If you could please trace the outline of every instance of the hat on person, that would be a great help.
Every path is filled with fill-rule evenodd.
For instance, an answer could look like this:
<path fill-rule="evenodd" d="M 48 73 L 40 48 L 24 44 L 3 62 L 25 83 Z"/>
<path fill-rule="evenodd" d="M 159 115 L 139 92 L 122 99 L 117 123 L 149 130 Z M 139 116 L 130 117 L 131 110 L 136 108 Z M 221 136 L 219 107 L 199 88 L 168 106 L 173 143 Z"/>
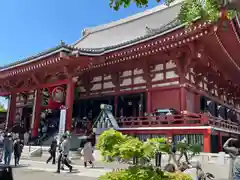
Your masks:
<path fill-rule="evenodd" d="M 12 136 L 11 133 L 7 133 L 7 136 L 10 137 Z"/>

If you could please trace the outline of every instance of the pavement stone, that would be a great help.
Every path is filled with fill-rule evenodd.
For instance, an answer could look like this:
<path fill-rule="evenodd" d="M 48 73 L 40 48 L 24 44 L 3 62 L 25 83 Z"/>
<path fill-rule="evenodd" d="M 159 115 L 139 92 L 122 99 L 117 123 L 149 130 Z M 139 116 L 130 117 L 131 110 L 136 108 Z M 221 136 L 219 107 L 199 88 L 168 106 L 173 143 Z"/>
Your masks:
<path fill-rule="evenodd" d="M 88 177 L 97 178 L 102 175 L 103 175 L 107 172 L 109 172 L 113 170 L 103 167 L 101 167 L 97 166 L 93 168 L 86 168 L 83 166 L 74 164 L 72 173 L 69 173 L 67 167 L 65 171 L 61 171 L 61 173 L 66 174 L 72 174 L 83 177 Z M 21 163 L 22 165 L 26 165 L 22 168 L 32 170 L 36 170 L 50 172 L 54 173 L 57 169 L 57 165 L 47 164 L 45 162 L 41 161 L 26 160 L 22 160 Z"/>
<path fill-rule="evenodd" d="M 14 180 L 41 180 L 45 179 L 45 180 L 49 179 L 54 180 L 80 180 L 78 179 L 85 180 L 96 180 L 99 178 L 85 177 L 79 177 L 78 175 L 66 173 L 58 174 L 44 171 L 36 170 L 32 170 L 21 168 L 14 168 L 13 171 Z"/>

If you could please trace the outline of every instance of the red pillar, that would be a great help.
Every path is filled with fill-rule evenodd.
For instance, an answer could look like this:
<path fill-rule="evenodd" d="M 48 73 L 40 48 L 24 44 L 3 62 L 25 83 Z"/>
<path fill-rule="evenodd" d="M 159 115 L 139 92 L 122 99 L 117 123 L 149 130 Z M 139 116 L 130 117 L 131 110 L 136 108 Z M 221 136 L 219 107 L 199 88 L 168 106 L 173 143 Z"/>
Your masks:
<path fill-rule="evenodd" d="M 7 118 L 6 125 L 6 129 L 10 129 L 13 125 L 16 117 L 16 100 L 17 96 L 16 93 L 14 93 L 10 95 L 9 103 L 10 103 L 9 105 Z"/>
<path fill-rule="evenodd" d="M 180 110 L 183 111 L 187 110 L 187 103 L 186 98 L 187 100 L 186 94 L 186 90 L 184 86 L 183 86 L 181 87 L 180 88 Z"/>
<path fill-rule="evenodd" d="M 72 114 L 73 110 L 74 96 L 75 83 L 70 80 L 69 81 L 67 85 L 66 96 L 66 100 L 65 104 L 67 109 L 66 116 L 66 131 L 70 131 L 71 133 L 72 125 Z"/>
<path fill-rule="evenodd" d="M 200 113 L 200 95 L 199 94 L 195 94 L 195 100 L 194 98 L 195 108 L 195 113 Z"/>
<path fill-rule="evenodd" d="M 41 116 L 40 118 L 41 114 L 41 105 L 42 95 L 42 91 L 40 89 L 36 89 L 38 90 L 35 90 L 35 97 L 33 109 L 32 118 L 32 126 L 31 124 L 32 132 L 32 137 L 36 137 L 38 134 L 38 130 L 40 122 Z"/>
<path fill-rule="evenodd" d="M 148 114 L 152 112 L 151 105 L 151 91 L 148 90 L 146 93 L 147 93 L 147 99 L 146 110 Z"/>
<path fill-rule="evenodd" d="M 209 129 L 205 131 L 204 134 L 204 152 L 207 153 L 211 153 L 211 129 Z"/>

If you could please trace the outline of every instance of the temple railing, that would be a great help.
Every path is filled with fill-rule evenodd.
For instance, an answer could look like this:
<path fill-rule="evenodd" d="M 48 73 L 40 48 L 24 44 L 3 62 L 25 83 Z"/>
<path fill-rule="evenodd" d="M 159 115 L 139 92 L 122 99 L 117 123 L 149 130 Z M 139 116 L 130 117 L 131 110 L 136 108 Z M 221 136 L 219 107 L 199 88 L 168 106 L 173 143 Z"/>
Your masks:
<path fill-rule="evenodd" d="M 163 116 L 165 115 L 159 116 L 154 116 L 134 117 L 123 117 L 117 118 L 117 121 L 120 128 L 127 128 L 148 127 L 175 127 L 194 126 L 210 126 L 223 129 L 230 130 L 236 132 L 236 131 L 240 132 L 240 129 L 238 124 L 234 122 L 230 121 L 227 121 L 216 117 L 204 115 L 205 114 L 186 114 L 184 115 L 169 115 Z"/>
<path fill-rule="evenodd" d="M 240 132 L 240 128 L 239 124 L 238 124 L 234 122 L 221 119 L 214 117 L 209 117 L 208 121 L 210 126 L 223 129 L 230 130 L 234 132 Z"/>

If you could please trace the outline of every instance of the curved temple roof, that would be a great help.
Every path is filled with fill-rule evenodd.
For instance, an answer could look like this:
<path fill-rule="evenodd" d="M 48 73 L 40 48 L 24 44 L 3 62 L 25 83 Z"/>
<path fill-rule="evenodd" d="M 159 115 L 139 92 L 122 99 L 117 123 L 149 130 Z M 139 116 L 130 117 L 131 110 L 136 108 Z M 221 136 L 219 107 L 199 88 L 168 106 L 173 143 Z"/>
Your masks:
<path fill-rule="evenodd" d="M 38 60 L 42 58 L 57 52 L 64 51 L 70 52 L 76 49 L 80 54 L 85 55 L 96 56 L 100 55 L 141 42 L 142 42 L 160 35 L 169 31 L 177 29 L 183 26 L 177 19 L 177 16 L 182 4 L 182 0 L 178 0 L 170 6 L 162 5 L 157 6 L 151 9 L 123 19 L 103 25 L 91 28 L 85 29 L 83 32 L 83 37 L 72 45 L 67 45 L 61 41 L 61 44 L 57 46 L 42 52 L 38 54 L 2 67 L 0 67 L 0 72 L 9 69 Z"/>
<path fill-rule="evenodd" d="M 162 5 L 156 6 L 156 7 L 123 19 L 103 25 L 87 29 L 85 29 L 83 38 L 78 41 L 74 44 L 75 47 L 83 49 L 102 48 L 110 47 L 114 46 L 138 39 L 144 37 L 148 34 L 147 29 L 150 28 L 157 29 L 161 28 L 165 26 L 174 20 L 175 20 L 178 14 L 181 7 L 181 1 L 177 1 L 170 6 Z"/>

